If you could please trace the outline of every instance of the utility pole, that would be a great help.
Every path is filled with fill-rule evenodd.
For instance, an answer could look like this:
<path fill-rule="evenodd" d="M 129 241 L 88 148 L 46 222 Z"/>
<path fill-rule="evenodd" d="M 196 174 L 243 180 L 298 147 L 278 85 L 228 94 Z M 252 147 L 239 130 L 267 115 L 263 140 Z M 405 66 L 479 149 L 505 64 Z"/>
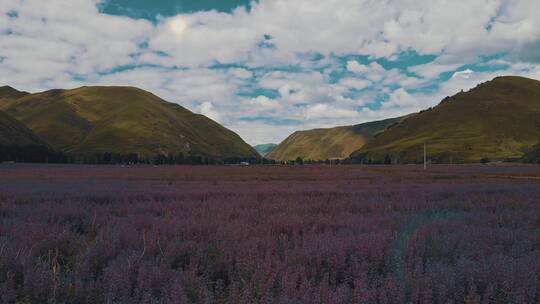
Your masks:
<path fill-rule="evenodd" d="M 427 150 L 426 143 L 424 143 L 424 170 L 427 170 Z"/>

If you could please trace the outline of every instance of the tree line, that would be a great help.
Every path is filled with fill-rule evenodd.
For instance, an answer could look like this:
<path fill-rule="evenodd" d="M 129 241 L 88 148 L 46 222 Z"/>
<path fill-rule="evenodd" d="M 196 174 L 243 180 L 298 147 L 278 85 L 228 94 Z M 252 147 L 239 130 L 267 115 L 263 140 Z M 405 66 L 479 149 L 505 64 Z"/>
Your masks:
<path fill-rule="evenodd" d="M 6 162 L 45 163 L 84 164 L 106 164 L 115 165 L 119 164 L 130 165 L 144 164 L 163 165 L 214 165 L 237 164 L 245 163 L 250 164 L 275 164 L 275 161 L 264 158 L 253 158 L 231 157 L 219 159 L 201 155 L 186 155 L 181 152 L 179 153 L 159 154 L 151 156 L 134 153 L 115 153 L 109 152 L 87 155 L 66 153 L 55 151 L 45 146 L 33 145 L 25 146 L 0 146 L 0 163 Z"/>
<path fill-rule="evenodd" d="M 178 153 L 161 154 L 150 156 L 144 156 L 137 153 L 116 153 L 108 152 L 89 155 L 73 154 L 56 151 L 46 146 L 37 145 L 15 146 L 0 146 L 0 162 L 52 163 L 79 164 L 120 164 L 131 165 L 142 164 L 165 165 L 215 165 L 238 164 L 265 164 L 300 165 L 366 164 L 373 165 L 410 164 L 421 164 L 423 159 L 411 160 L 405 157 L 400 158 L 387 155 L 383 158 L 372 158 L 364 154 L 353 158 L 341 159 L 312 160 L 299 157 L 293 160 L 277 162 L 266 158 L 253 158 L 231 157 L 218 159 L 202 155 L 186 155 L 182 152 Z M 504 162 L 540 163 L 540 144 L 530 149 L 522 159 L 505 159 Z M 460 163 L 459 159 L 453 159 L 449 156 L 440 156 L 435 158 L 431 157 L 429 162 L 443 164 Z M 488 163 L 495 160 L 487 158 L 481 158 L 480 163 Z"/>

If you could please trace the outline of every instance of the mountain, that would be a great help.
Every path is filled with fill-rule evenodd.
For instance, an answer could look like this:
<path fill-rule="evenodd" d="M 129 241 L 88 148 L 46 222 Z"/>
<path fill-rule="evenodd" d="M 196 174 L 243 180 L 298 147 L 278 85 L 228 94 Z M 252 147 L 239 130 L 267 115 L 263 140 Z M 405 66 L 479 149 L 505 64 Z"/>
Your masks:
<path fill-rule="evenodd" d="M 21 123 L 15 119 L 4 112 L 0 111 L 0 146 L 16 146 L 39 145 L 46 145 L 42 140 L 29 129 Z"/>
<path fill-rule="evenodd" d="M 268 158 L 280 161 L 293 160 L 300 157 L 306 160 L 324 160 L 334 158 L 346 158 L 353 152 L 359 149 L 373 138 L 377 134 L 401 120 L 403 118 L 394 118 L 385 120 L 372 122 L 351 126 L 338 127 L 326 129 L 316 129 L 304 131 L 298 131 L 294 133 L 287 138 L 266 157 Z"/>
<path fill-rule="evenodd" d="M 67 90 L 52 90 L 40 93 L 23 95 L 17 98 L 5 98 L 0 104 L 0 108 L 19 120 L 57 150 L 74 155 L 90 155 L 104 153 L 117 153 L 121 154 L 134 153 L 148 157 L 160 154 L 173 154 L 182 153 L 187 156 L 202 156 L 215 159 L 238 158 L 259 158 L 257 152 L 243 141 L 238 135 L 206 117 L 192 112 L 176 104 L 167 102 L 148 92 L 132 87 L 82 87 L 77 89 Z"/>
<path fill-rule="evenodd" d="M 0 162 L 5 161 L 43 162 L 46 161 L 55 161 L 60 155 L 52 150 L 48 145 L 29 129 L 21 123 L 12 117 L 1 111 L 0 112 Z"/>
<path fill-rule="evenodd" d="M 275 144 L 269 143 L 271 144 L 263 144 L 257 145 L 253 147 L 260 155 L 264 157 L 268 154 L 279 145 Z"/>
<path fill-rule="evenodd" d="M 1 86 L 0 89 L 0 101 L 4 99 L 20 98 L 25 96 L 30 94 L 26 92 L 19 91 L 9 86 Z"/>
<path fill-rule="evenodd" d="M 499 160 L 523 157 L 525 151 L 534 145 L 540 143 L 540 81 L 519 77 L 500 77 L 482 84 L 467 92 L 462 92 L 452 97 L 448 97 L 435 107 L 408 118 L 385 132 L 351 155 L 353 161 L 406 163 L 421 162 L 423 158 L 423 147 L 426 143 L 428 158 L 434 162 L 469 163 L 486 159 Z"/>

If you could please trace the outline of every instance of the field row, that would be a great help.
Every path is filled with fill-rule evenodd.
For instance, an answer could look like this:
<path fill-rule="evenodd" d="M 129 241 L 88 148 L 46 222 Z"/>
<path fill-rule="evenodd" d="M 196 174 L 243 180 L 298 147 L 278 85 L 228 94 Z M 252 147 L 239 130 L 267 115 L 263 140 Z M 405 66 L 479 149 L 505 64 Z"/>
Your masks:
<path fill-rule="evenodd" d="M 5 303 L 483 303 L 536 303 L 540 301 L 540 201 L 539 167 L 531 166 L 436 166 L 424 171 L 418 166 L 256 167 L 105 167 L 11 165 L 0 168 L 0 302 Z"/>

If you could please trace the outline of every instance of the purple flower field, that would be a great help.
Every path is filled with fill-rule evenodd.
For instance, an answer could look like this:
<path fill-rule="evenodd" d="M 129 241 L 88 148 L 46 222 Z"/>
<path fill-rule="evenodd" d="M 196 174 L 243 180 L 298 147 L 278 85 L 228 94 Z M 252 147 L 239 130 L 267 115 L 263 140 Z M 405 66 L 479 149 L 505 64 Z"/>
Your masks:
<path fill-rule="evenodd" d="M 0 303 L 455 303 L 540 303 L 540 167 L 512 165 L 433 166 L 424 172 L 420 166 L 320 166 L 276 167 L 152 166 L 0 165 Z"/>

